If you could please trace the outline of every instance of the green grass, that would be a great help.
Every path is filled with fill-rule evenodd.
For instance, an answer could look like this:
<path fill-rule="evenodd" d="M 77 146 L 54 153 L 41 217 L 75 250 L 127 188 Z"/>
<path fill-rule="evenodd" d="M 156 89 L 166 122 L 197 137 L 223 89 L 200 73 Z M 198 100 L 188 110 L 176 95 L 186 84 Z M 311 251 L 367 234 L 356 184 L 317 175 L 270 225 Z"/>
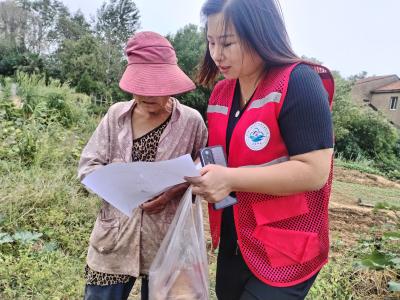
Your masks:
<path fill-rule="evenodd" d="M 26 231 L 42 233 L 42 237 L 37 241 L 25 244 L 18 242 L 0 244 L 0 299 L 81 299 L 84 285 L 83 276 L 83 269 L 85 261 L 87 243 L 97 209 L 98 200 L 94 196 L 87 197 L 76 179 L 76 163 L 68 167 L 63 165 L 55 166 L 51 169 L 22 169 L 1 177 L 0 184 L 2 188 L 0 192 L 0 211 L 2 218 L 0 225 L 0 232 L 12 235 L 19 232 Z"/>
<path fill-rule="evenodd" d="M 400 180 L 400 166 L 398 157 L 393 157 L 388 160 L 382 161 L 382 159 L 368 159 L 360 156 L 352 160 L 346 160 L 339 154 L 335 159 L 335 165 L 348 169 L 357 170 L 363 173 L 368 173 L 387 177 L 396 180 Z"/>
<path fill-rule="evenodd" d="M 13 254 L 7 253 L 0 253 L 0 262 L 2 266 L 0 273 L 0 299 L 79 299 L 83 293 L 84 282 L 81 275 L 83 263 L 81 259 L 73 256 L 67 255 L 61 250 L 40 250 L 36 249 L 35 245 L 20 246 L 17 252 Z"/>
<path fill-rule="evenodd" d="M 344 159 L 340 157 L 336 157 L 338 158 L 335 158 L 335 166 L 339 166 L 348 169 L 357 170 L 361 172 L 373 174 L 380 175 L 384 176 L 384 173 L 374 166 L 374 161 L 368 159 L 362 158 L 357 158 L 357 159 L 353 161 L 349 161 Z"/>
<path fill-rule="evenodd" d="M 0 232 L 12 235 L 22 231 L 38 232 L 44 234 L 35 242 L 24 244 L 19 242 L 0 244 L 0 299 L 81 299 L 84 286 L 83 271 L 89 234 L 92 228 L 99 202 L 96 197 L 88 195 L 82 188 L 76 178 L 76 161 L 48 165 L 44 168 L 37 167 L 25 168 L 5 163 L 1 164 L 0 191 Z M 363 299 L 354 288 L 360 279 L 353 267 L 354 260 L 350 254 L 341 260 L 332 260 L 320 273 L 307 299 Z M 393 204 L 398 204 L 398 190 L 373 187 L 335 181 L 334 190 L 377 203 L 384 201 Z M 215 262 L 210 264 L 210 299 L 216 299 L 214 290 Z M 334 239 L 331 244 L 336 245 Z M 344 243 L 341 247 L 347 247 Z"/>
<path fill-rule="evenodd" d="M 353 183 L 344 182 L 338 181 L 334 181 L 333 186 L 333 193 L 339 193 L 343 195 L 347 195 L 348 197 L 354 199 L 355 203 L 358 199 L 362 199 L 362 201 L 368 203 L 372 205 L 377 205 L 380 203 L 386 203 L 391 206 L 400 207 L 400 189 L 392 188 L 386 188 L 370 186 Z"/>
<path fill-rule="evenodd" d="M 0 231 L 11 235 L 23 231 L 39 232 L 43 234 L 38 241 L 28 244 L 22 244 L 17 242 L 0 244 L 0 299 L 81 299 L 84 286 L 83 273 L 88 239 L 99 203 L 96 197 L 87 195 L 76 179 L 76 161 L 70 163 L 54 165 L 50 168 L 33 168 L 27 169 L 8 166 L 13 171 L 6 174 L 7 169 L 4 164 L 2 168 L 0 199 Z M 358 292 L 354 288 L 359 279 L 353 267 L 354 259 L 349 255 L 342 260 L 332 260 L 320 273 L 307 299 L 363 299 L 356 297 Z M 370 201 L 379 202 L 384 201 L 394 204 L 398 203 L 398 190 L 370 187 L 350 183 L 334 182 L 334 189 L 358 197 L 367 197 Z M 214 290 L 215 262 L 210 265 L 210 299 L 216 299 Z"/>

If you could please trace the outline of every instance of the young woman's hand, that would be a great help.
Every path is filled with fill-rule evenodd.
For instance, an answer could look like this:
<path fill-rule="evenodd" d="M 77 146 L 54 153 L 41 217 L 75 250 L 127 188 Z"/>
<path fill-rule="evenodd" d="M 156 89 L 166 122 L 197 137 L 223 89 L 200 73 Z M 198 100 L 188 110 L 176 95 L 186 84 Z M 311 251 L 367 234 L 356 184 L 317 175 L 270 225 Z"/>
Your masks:
<path fill-rule="evenodd" d="M 198 195 L 202 197 L 207 201 L 211 203 L 215 203 L 220 201 L 230 194 L 232 191 L 229 174 L 229 168 L 217 165 L 211 164 L 202 168 L 200 171 L 201 176 L 197 177 L 185 177 L 185 180 L 191 184 L 193 193 Z"/>

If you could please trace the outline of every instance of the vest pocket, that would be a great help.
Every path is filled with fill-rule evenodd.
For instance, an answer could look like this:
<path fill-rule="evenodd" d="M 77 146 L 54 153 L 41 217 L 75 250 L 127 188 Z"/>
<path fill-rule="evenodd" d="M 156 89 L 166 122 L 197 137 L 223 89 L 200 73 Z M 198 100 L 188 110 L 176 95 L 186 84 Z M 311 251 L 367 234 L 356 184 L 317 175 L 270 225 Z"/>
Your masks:
<path fill-rule="evenodd" d="M 319 247 L 319 239 L 317 233 L 291 230 L 271 227 L 270 224 L 309 213 L 308 203 L 304 193 L 270 199 L 254 203 L 252 205 L 253 212 L 256 220 L 257 226 L 252 235 L 264 244 L 270 263 L 272 267 L 280 267 L 298 264 L 302 264 L 318 256 L 320 252 Z"/>
<path fill-rule="evenodd" d="M 297 194 L 288 196 L 278 197 L 258 202 L 252 204 L 252 208 L 254 213 L 257 225 L 269 224 L 308 213 L 309 210 L 306 198 L 304 193 L 300 193 L 302 194 Z"/>
<path fill-rule="evenodd" d="M 101 253 L 105 254 L 111 252 L 115 247 L 117 243 L 118 239 L 119 230 L 120 224 L 118 218 L 110 215 L 108 212 L 108 209 L 102 208 L 96 220 L 95 225 L 90 237 L 89 242 L 91 246 Z"/>
<path fill-rule="evenodd" d="M 320 254 L 320 246 L 318 234 L 313 232 L 303 232 L 299 231 L 275 228 L 263 225 L 265 226 L 258 226 L 252 235 L 264 244 L 270 263 L 272 267 L 282 267 L 297 264 L 303 264 L 311 260 Z"/>

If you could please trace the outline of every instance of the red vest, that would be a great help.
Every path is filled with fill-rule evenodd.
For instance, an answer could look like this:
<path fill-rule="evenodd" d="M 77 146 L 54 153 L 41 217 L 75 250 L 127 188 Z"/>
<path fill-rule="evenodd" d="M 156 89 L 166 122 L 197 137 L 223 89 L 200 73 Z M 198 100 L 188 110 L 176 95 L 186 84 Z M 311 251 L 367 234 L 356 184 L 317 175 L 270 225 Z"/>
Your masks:
<path fill-rule="evenodd" d="M 267 284 L 279 287 L 291 286 L 302 282 L 313 276 L 327 261 L 329 246 L 328 223 L 328 203 L 331 189 L 332 169 L 331 173 L 324 187 L 316 191 L 281 197 L 264 194 L 237 192 L 238 202 L 233 208 L 239 247 L 246 263 L 254 275 Z M 265 166 L 289 160 L 287 149 L 280 133 L 278 119 L 286 94 L 290 75 L 296 64 L 272 68 L 260 83 L 253 98 L 246 108 L 232 133 L 228 163 L 228 167 Z M 235 80 L 223 80 L 216 85 L 211 96 L 207 112 L 209 133 L 209 146 L 223 145 L 225 149 L 227 124 L 235 87 Z M 209 205 L 210 226 L 214 249 L 218 246 L 220 232 L 222 211 L 216 211 Z M 321 66 L 310 65 L 320 76 L 328 95 L 331 106 L 334 90 L 334 82 L 329 70 Z"/>

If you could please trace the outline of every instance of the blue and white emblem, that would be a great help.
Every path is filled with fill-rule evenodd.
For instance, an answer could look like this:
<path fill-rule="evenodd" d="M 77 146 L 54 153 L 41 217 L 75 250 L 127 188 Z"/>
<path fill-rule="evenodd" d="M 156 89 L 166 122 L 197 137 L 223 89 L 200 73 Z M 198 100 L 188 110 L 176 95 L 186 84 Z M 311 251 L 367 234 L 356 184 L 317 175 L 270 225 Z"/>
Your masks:
<path fill-rule="evenodd" d="M 248 147 L 253 151 L 257 151 L 261 150 L 266 147 L 270 139 L 270 131 L 268 127 L 263 123 L 258 121 L 249 126 L 246 131 L 245 136 L 245 142 Z"/>

